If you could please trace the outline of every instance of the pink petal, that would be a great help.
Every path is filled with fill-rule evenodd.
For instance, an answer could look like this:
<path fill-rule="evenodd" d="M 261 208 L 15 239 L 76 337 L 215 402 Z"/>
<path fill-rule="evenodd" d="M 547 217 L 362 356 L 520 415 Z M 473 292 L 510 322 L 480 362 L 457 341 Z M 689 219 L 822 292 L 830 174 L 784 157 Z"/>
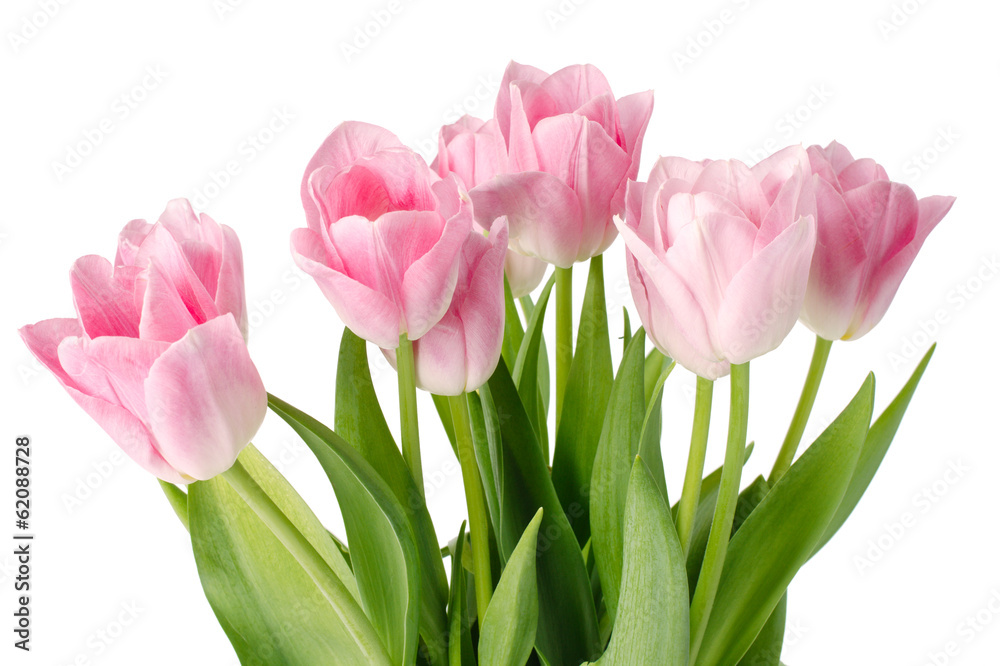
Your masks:
<path fill-rule="evenodd" d="M 556 104 L 556 113 L 572 113 L 583 106 L 592 99 L 601 95 L 612 93 L 611 87 L 603 73 L 595 66 L 588 64 L 582 65 L 571 65 L 557 71 L 541 82 L 542 88 L 549 94 Z"/>
<path fill-rule="evenodd" d="M 580 201 L 572 189 L 553 175 L 541 172 L 526 172 L 498 176 L 491 181 L 470 191 L 476 217 L 480 225 L 489 227 L 496 218 L 506 215 L 510 228 L 510 245 L 514 250 L 563 267 L 569 267 L 578 260 L 583 232 L 583 219 Z"/>
<path fill-rule="evenodd" d="M 511 289 L 512 295 L 515 299 L 528 295 L 538 287 L 546 274 L 549 264 L 536 258 L 523 255 L 513 250 L 508 250 L 505 259 L 505 274 Z"/>
<path fill-rule="evenodd" d="M 506 68 L 500 84 L 494 110 L 494 115 L 505 141 L 509 139 L 509 130 L 511 123 L 511 85 L 535 84 L 536 86 L 548 77 L 547 73 L 532 66 L 524 65 L 511 61 Z"/>
<path fill-rule="evenodd" d="M 262 381 L 250 357 L 240 330 L 231 315 L 225 315 L 191 329 L 185 337 L 170 346 L 153 364 L 145 383 L 145 395 L 150 415 L 150 425 L 160 452 L 173 468 L 194 479 L 204 480 L 226 471 L 261 426 L 266 411 L 267 397 Z"/>
<path fill-rule="evenodd" d="M 781 233 L 773 242 L 755 254 L 732 279 L 725 294 L 719 313 L 719 335 L 722 352 L 731 363 L 743 363 L 773 350 L 783 341 L 798 319 L 805 293 L 816 237 L 816 224 L 812 217 L 804 217 Z"/>
<path fill-rule="evenodd" d="M 525 171 L 535 171 L 539 169 L 539 164 L 534 142 L 532 136 L 532 129 L 535 125 L 530 122 L 526 114 L 522 92 L 519 87 L 512 87 L 510 92 L 511 108 L 508 128 L 505 137 L 507 141 L 508 167 L 510 172 Z"/>
<path fill-rule="evenodd" d="M 868 158 L 864 158 L 855 161 L 843 168 L 838 175 L 838 179 L 843 190 L 848 191 L 877 180 L 887 181 L 888 177 L 884 169 L 872 159 Z"/>
<path fill-rule="evenodd" d="M 616 194 L 612 207 L 615 213 L 621 215 L 623 210 L 624 190 L 628 179 L 633 179 L 637 178 L 640 161 L 642 143 L 653 109 L 653 91 L 647 91 L 626 96 L 617 101 L 617 106 L 620 119 L 622 146 L 630 158 L 630 165 L 627 172 L 627 177 Z"/>
<path fill-rule="evenodd" d="M 357 335 L 382 347 L 393 348 L 398 345 L 401 331 L 402 314 L 398 306 L 388 297 L 377 290 L 356 280 L 332 264 L 320 235 L 310 229 L 303 228 L 292 231 L 291 245 L 293 257 L 297 266 L 314 279 L 343 322 Z"/>
<path fill-rule="evenodd" d="M 74 318 L 56 318 L 41 321 L 32 325 L 27 325 L 19 329 L 20 336 L 31 352 L 45 367 L 51 371 L 64 386 L 71 387 L 75 385 L 63 369 L 58 358 L 58 346 L 66 338 L 83 336 L 84 332 L 78 320 Z"/>
<path fill-rule="evenodd" d="M 749 220 L 759 227 L 768 209 L 768 202 L 757 179 L 749 168 L 739 160 L 716 160 L 707 165 L 691 188 L 691 193 L 712 192 L 730 200 L 740 208 Z"/>
<path fill-rule="evenodd" d="M 192 319 L 198 323 L 202 323 L 218 315 L 218 311 L 214 299 L 216 284 L 211 285 L 211 291 L 207 288 L 193 268 L 181 245 L 172 233 L 164 225 L 156 224 L 140 247 L 136 257 L 137 266 L 144 268 L 155 266 L 163 280 L 162 287 L 173 291 L 188 311 Z M 143 317 L 149 316 L 150 312 L 144 301 L 149 299 L 148 295 L 144 298 Z M 154 310 L 153 316 L 158 317 Z"/>
<path fill-rule="evenodd" d="M 144 469 L 163 480 L 174 484 L 185 484 L 194 480 L 184 476 L 169 465 L 156 448 L 156 443 L 152 435 L 144 424 L 132 414 L 120 406 L 105 401 L 99 398 L 87 395 L 71 387 L 67 387 L 68 393 L 98 424 L 127 455 Z"/>
<path fill-rule="evenodd" d="M 807 176 L 810 174 L 810 159 L 805 149 L 800 145 L 792 145 L 778 151 L 753 166 L 751 171 L 759 182 L 766 201 L 772 205 L 781 189 L 787 181 L 799 172 Z"/>
<path fill-rule="evenodd" d="M 115 271 L 107 260 L 97 255 L 87 255 L 74 262 L 70 277 L 74 300 L 81 324 L 89 337 L 114 336 L 137 337 L 139 333 L 139 313 L 135 305 L 133 294 L 139 270 L 134 267 L 121 267 Z"/>
<path fill-rule="evenodd" d="M 807 173 L 796 166 L 791 176 L 784 180 L 772 203 L 760 224 L 760 229 L 755 246 L 755 252 L 771 242 L 789 226 L 796 222 L 800 217 L 809 216 L 816 218 L 816 200 L 813 180 Z"/>
<path fill-rule="evenodd" d="M 846 332 L 854 315 L 867 259 L 863 239 L 860 235 L 854 217 L 834 185 L 816 176 L 814 178 L 818 212 L 816 249 L 813 257 L 808 286 L 800 318 L 811 330 L 827 340 L 840 339 Z"/>
<path fill-rule="evenodd" d="M 222 224 L 223 243 L 217 288 L 214 297 L 219 314 L 233 313 L 240 328 L 246 339 L 248 327 L 248 316 L 246 306 L 243 259 L 240 242 L 234 230 Z"/>
<path fill-rule="evenodd" d="M 919 200 L 919 218 L 917 234 L 912 241 L 889 260 L 872 267 L 872 271 L 861 297 L 861 305 L 851 328 L 845 335 L 844 339 L 856 339 L 867 333 L 882 319 L 906 274 L 928 235 L 948 212 L 955 201 L 954 197 L 932 196 Z"/>
<path fill-rule="evenodd" d="M 130 265 L 134 265 L 137 252 L 139 247 L 154 226 L 142 219 L 136 219 L 127 223 L 120 233 L 118 241 L 118 246 L 114 266 Z"/>
<path fill-rule="evenodd" d="M 360 122 L 350 121 L 341 124 L 328 136 L 307 165 L 302 181 L 300 192 L 309 227 L 319 232 L 321 225 L 319 211 L 312 197 L 309 182 L 311 174 L 321 166 L 328 166 L 338 171 L 364 157 L 372 155 L 383 150 L 404 147 L 394 134 L 377 126 Z"/>

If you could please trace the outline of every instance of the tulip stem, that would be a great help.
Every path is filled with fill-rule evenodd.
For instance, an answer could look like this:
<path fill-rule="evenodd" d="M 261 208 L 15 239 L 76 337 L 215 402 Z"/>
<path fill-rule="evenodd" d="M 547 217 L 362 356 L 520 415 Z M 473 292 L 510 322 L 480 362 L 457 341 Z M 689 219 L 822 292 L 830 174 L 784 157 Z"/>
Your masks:
<path fill-rule="evenodd" d="M 678 537 L 685 553 L 689 551 L 693 525 L 699 502 L 706 455 L 712 406 L 714 382 L 698 376 L 697 380 L 696 399 L 689 455 L 681 498 L 679 504 L 677 522 Z"/>
<path fill-rule="evenodd" d="M 472 544 L 472 554 L 475 592 L 479 622 L 481 628 L 492 596 L 493 584 L 491 569 L 489 543 L 489 525 L 482 482 L 476 461 L 466 394 L 449 397 L 469 516 L 470 536 Z"/>
<path fill-rule="evenodd" d="M 229 470 L 221 475 L 282 544 L 316 584 L 358 645 L 366 654 L 369 663 L 387 665 L 391 663 L 378 635 L 360 607 L 345 585 L 315 548 L 259 485 L 238 459 Z"/>
<path fill-rule="evenodd" d="M 829 356 L 832 345 L 832 341 L 817 336 L 813 354 L 807 376 L 795 411 L 790 426 L 768 480 L 769 485 L 773 486 L 789 469 L 795 457 L 813 407 Z"/>
<path fill-rule="evenodd" d="M 424 494 L 424 487 L 420 449 L 414 356 L 412 343 L 404 332 L 400 337 L 400 343 L 396 353 L 402 448 L 402 455 L 422 498 Z"/>
<path fill-rule="evenodd" d="M 729 431 L 718 496 L 705 554 L 695 591 L 691 604 L 690 615 L 691 636 L 690 663 L 696 663 L 696 658 L 701 646 L 721 579 L 731 534 L 740 487 L 747 433 L 749 398 L 749 363 L 731 365 L 731 387 Z"/>
<path fill-rule="evenodd" d="M 159 484 L 171 506 L 177 516 L 186 530 L 190 532 L 188 512 L 188 500 L 186 492 L 182 490 L 174 484 L 158 479 Z"/>
<path fill-rule="evenodd" d="M 557 424 L 561 415 L 564 396 L 573 359 L 573 337 L 572 266 L 565 268 L 555 267 L 556 285 L 556 414 Z"/>

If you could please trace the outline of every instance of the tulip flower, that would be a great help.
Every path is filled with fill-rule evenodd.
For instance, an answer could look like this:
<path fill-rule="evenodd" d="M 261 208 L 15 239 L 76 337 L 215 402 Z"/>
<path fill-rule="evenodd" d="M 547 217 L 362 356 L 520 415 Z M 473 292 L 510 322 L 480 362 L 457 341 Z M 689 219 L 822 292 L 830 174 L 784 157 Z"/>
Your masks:
<path fill-rule="evenodd" d="M 817 243 L 801 318 L 808 327 L 827 340 L 853 340 L 865 335 L 882 319 L 905 275 L 927 237 L 954 204 L 954 197 L 934 196 L 918 199 L 910 187 L 890 181 L 884 169 L 871 159 L 855 159 L 843 145 L 834 142 L 825 148 L 813 146 L 807 150 L 815 178 L 818 232 Z"/>
<path fill-rule="evenodd" d="M 659 349 L 701 377 L 712 380 L 729 373 L 730 364 L 742 364 L 777 347 L 795 323 L 801 307 L 816 239 L 814 206 L 808 184 L 808 160 L 802 147 L 791 147 L 751 168 L 736 160 L 695 162 L 678 158 L 660 158 L 646 183 L 630 182 L 626 202 L 626 221 L 617 225 L 626 243 L 630 284 L 639 314 L 648 334 Z"/>
<path fill-rule="evenodd" d="M 617 236 L 612 217 L 623 212 L 626 182 L 637 175 L 643 136 L 653 108 L 652 92 L 637 93 L 616 100 L 604 75 L 593 65 L 570 66 L 550 75 L 538 69 L 512 62 L 504 74 L 495 107 L 495 118 L 507 148 L 507 172 L 471 189 L 477 220 L 485 226 L 501 215 L 508 216 L 511 249 L 565 268 L 603 252 Z"/>
<path fill-rule="evenodd" d="M 197 217 L 186 200 L 173 200 L 155 225 L 141 220 L 130 222 L 121 233 L 115 265 L 100 256 L 83 256 L 74 264 L 70 277 L 78 317 L 46 320 L 20 329 L 21 337 L 35 356 L 53 373 L 68 392 L 133 460 L 162 480 L 179 484 L 208 479 L 229 469 L 261 425 L 266 409 L 266 390 L 245 346 L 246 316 L 241 247 L 234 231 L 204 215 Z"/>
<path fill-rule="evenodd" d="M 471 206 L 455 178 L 439 179 L 416 153 L 408 149 L 389 131 L 361 122 L 345 122 L 329 135 L 307 166 L 300 190 L 308 227 L 294 230 L 290 243 L 296 264 L 314 279 L 346 325 L 359 336 L 385 348 L 395 348 L 404 333 L 411 342 L 425 334 L 442 318 L 450 303 L 457 279 L 462 248 L 472 226 Z"/>
<path fill-rule="evenodd" d="M 466 115 L 454 123 L 441 128 L 439 139 L 439 152 L 431 166 L 442 178 L 453 172 L 469 190 L 486 182 L 495 176 L 506 172 L 507 159 L 505 143 L 495 120 L 484 121 Z M 514 299 L 528 295 L 539 285 L 548 267 L 547 263 L 511 249 L 505 258 L 505 271 Z"/>
<path fill-rule="evenodd" d="M 506 252 L 507 234 L 506 221 L 498 219 L 487 236 L 475 233 L 469 235 L 463 248 L 457 285 L 448 311 L 433 328 L 413 344 L 417 386 L 435 394 L 453 396 L 476 390 L 488 380 L 496 368 L 500 356 L 504 330 L 503 259 Z M 396 350 L 384 349 L 384 353 L 392 365 L 396 365 Z"/>

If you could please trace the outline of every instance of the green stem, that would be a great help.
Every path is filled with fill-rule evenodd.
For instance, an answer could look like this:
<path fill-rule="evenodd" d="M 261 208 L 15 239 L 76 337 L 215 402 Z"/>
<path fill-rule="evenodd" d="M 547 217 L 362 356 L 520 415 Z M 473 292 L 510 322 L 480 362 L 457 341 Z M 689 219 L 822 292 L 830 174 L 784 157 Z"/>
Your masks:
<path fill-rule="evenodd" d="M 556 412 L 557 422 L 561 415 L 563 400 L 573 358 L 573 336 L 572 267 L 566 268 L 557 267 L 555 271 L 556 277 Z"/>
<path fill-rule="evenodd" d="M 731 366 L 731 394 L 729 431 L 717 502 L 704 558 L 690 609 L 691 642 L 690 663 L 694 663 L 703 640 L 723 571 L 739 493 L 747 434 L 749 387 L 749 363 Z"/>
<path fill-rule="evenodd" d="M 681 498 L 678 509 L 678 519 L 677 526 L 679 539 L 685 553 L 689 551 L 694 519 L 698 509 L 708 441 L 714 382 L 698 376 L 697 381 L 696 399 L 689 455 Z"/>
<path fill-rule="evenodd" d="M 489 544 L 489 526 L 482 483 L 475 457 L 473 441 L 466 395 L 449 396 L 469 515 L 470 536 L 472 545 L 475 590 L 479 623 L 481 628 L 492 596 L 492 579 Z"/>
<path fill-rule="evenodd" d="M 779 480 L 790 467 L 795 457 L 813 407 L 829 356 L 832 345 L 832 341 L 817 336 L 813 354 L 806 380 L 790 425 L 776 461 L 772 469 L 768 482 L 771 487 Z"/>
<path fill-rule="evenodd" d="M 238 460 L 235 464 L 222 476 L 286 548 L 316 584 L 370 663 L 388 666 L 391 662 L 377 634 L 361 608 L 343 583 L 313 546 L 257 483 Z"/>
<path fill-rule="evenodd" d="M 400 344 L 396 351 L 402 446 L 402 455 L 422 498 L 424 491 L 424 487 L 420 449 L 418 415 L 417 411 L 415 369 L 412 343 L 404 333 L 400 338 Z"/>

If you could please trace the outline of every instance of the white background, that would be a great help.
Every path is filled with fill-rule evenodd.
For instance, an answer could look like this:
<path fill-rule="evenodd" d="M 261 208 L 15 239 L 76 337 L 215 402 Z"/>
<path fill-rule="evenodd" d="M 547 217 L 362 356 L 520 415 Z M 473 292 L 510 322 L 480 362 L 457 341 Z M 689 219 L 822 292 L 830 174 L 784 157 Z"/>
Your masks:
<path fill-rule="evenodd" d="M 234 654 L 201 591 L 187 538 L 152 478 L 128 461 L 116 465 L 115 446 L 31 358 L 17 337 L 16 326 L 73 312 L 66 271 L 83 254 L 113 256 L 117 231 L 132 218 L 156 219 L 168 199 L 184 195 L 241 234 L 252 323 L 250 349 L 270 391 L 332 423 L 335 361 L 342 326 L 313 283 L 296 272 L 287 249 L 290 230 L 305 223 L 297 194 L 303 167 L 328 131 L 347 118 L 385 125 L 426 155 L 440 125 L 457 119 L 457 109 L 488 117 L 503 69 L 510 58 L 552 71 L 571 63 L 592 62 L 605 72 L 618 95 L 653 88 L 657 96 L 639 175 L 644 176 L 658 154 L 755 159 L 787 143 L 842 141 L 858 156 L 873 156 L 921 195 L 952 194 L 959 202 L 927 242 L 884 321 L 862 341 L 836 344 L 807 436 L 818 434 L 873 369 L 878 377 L 877 410 L 887 404 L 932 340 L 940 345 L 898 437 L 866 498 L 836 539 L 802 571 L 791 587 L 786 664 L 995 664 L 1000 646 L 1000 578 L 997 527 L 997 310 L 999 234 L 996 202 L 998 4 L 968 0 L 910 0 L 631 2 L 605 0 L 489 3 L 369 0 L 348 3 L 200 0 L 156 4 L 105 0 L 57 3 L 8 0 L 0 17 L 0 87 L 3 91 L 0 231 L 2 443 L 10 449 L 0 460 L 0 660 L 5 664 L 236 664 Z M 759 444 L 748 469 L 766 473 L 781 441 L 811 353 L 812 335 L 799 325 L 781 349 L 753 363 L 750 436 Z M 12 448 L 18 434 L 32 435 L 35 550 L 33 578 L 34 650 L 29 656 L 12 649 Z M 452 538 L 464 514 L 461 480 L 425 394 L 421 406 L 428 501 L 442 540 Z M 332 529 L 341 529 L 332 493 L 315 460 L 271 414 L 256 440 Z M 678 370 L 667 383 L 665 449 L 669 485 L 678 493 L 691 418 L 693 376 Z M 606 259 L 612 335 L 621 334 L 620 306 L 631 307 L 619 241 Z M 395 375 L 373 352 L 374 372 L 388 419 L 396 427 Z M 729 383 L 718 385 L 709 466 L 721 461 Z M 106 120 L 111 130 L 68 174 L 57 166 Z M 372 11 L 390 19 L 348 57 L 345 50 L 372 19 Z M 209 186 L 230 161 L 240 169 L 222 188 Z M 577 269 L 576 298 L 582 297 L 585 266 Z M 122 604 L 138 608 L 133 622 Z"/>

